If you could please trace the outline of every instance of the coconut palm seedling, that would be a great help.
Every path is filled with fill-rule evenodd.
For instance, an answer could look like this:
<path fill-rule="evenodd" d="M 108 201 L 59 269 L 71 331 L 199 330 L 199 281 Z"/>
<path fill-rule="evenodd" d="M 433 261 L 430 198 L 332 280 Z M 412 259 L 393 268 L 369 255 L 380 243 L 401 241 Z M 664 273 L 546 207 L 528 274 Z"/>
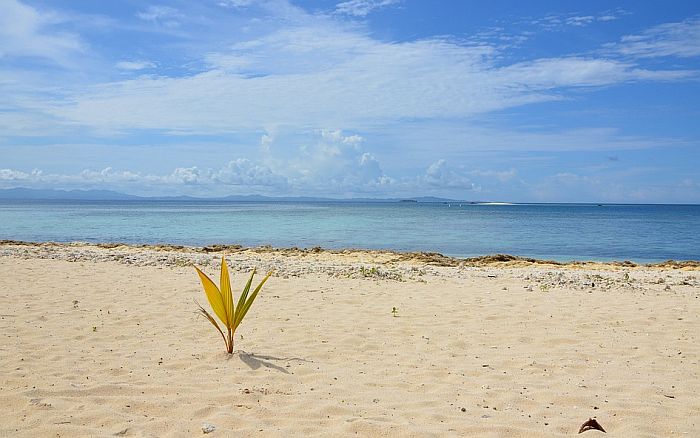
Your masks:
<path fill-rule="evenodd" d="M 226 259 L 222 258 L 219 288 L 208 276 L 195 266 L 204 289 L 205 294 L 215 314 L 221 322 L 221 327 L 211 313 L 198 304 L 200 313 L 218 330 L 225 342 L 227 353 L 232 354 L 233 348 L 235 331 L 241 323 L 261 289 L 273 272 L 268 273 L 253 291 L 249 294 L 256 269 L 253 270 L 237 302 L 234 303 Z"/>

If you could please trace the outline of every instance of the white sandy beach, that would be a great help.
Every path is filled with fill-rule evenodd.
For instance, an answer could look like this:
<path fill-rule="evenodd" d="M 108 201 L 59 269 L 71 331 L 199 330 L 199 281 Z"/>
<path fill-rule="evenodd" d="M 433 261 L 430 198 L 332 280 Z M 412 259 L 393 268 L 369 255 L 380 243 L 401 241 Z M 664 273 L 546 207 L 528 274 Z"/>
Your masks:
<path fill-rule="evenodd" d="M 276 270 L 238 331 L 234 356 L 225 355 L 223 342 L 207 321 L 197 315 L 194 299 L 208 307 L 192 263 L 199 265 L 218 282 L 219 253 L 127 247 L 103 248 L 87 245 L 21 245 L 6 243 L 0 246 L 0 436 L 24 437 L 133 436 L 160 437 L 200 436 L 205 423 L 216 427 L 208 436 L 487 436 L 530 437 L 575 435 L 583 422 L 594 416 L 612 437 L 700 437 L 700 272 L 697 267 L 636 267 L 599 264 L 555 265 L 514 262 L 434 266 L 428 257 L 402 257 L 394 253 L 250 250 L 231 251 L 227 256 L 238 289 L 251 267 Z M 581 436 L 603 436 L 592 429 Z"/>

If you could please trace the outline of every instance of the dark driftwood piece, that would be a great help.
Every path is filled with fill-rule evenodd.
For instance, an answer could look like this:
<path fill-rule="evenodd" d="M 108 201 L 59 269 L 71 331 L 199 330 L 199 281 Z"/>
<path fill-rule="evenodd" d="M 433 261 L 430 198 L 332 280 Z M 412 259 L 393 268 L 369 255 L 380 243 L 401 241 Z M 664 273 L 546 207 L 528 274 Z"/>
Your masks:
<path fill-rule="evenodd" d="M 595 429 L 596 430 L 603 431 L 601 432 L 606 433 L 602 426 L 598 423 L 596 419 L 590 418 L 585 422 L 583 423 L 578 432 L 579 434 L 586 431 Z"/>

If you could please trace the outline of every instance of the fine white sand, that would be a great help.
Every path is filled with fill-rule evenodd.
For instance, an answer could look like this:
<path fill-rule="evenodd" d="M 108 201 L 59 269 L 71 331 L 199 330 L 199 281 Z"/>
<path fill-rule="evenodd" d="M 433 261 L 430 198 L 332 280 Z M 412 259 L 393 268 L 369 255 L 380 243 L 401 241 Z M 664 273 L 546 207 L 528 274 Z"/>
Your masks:
<path fill-rule="evenodd" d="M 600 265 L 566 266 L 521 263 L 485 264 L 481 266 L 434 266 L 420 260 L 400 260 L 392 253 L 281 252 L 244 250 L 229 255 L 235 288 L 240 289 L 250 266 L 276 270 L 240 328 L 233 357 L 225 354 L 223 341 L 206 320 L 196 315 L 194 299 L 209 307 L 190 261 L 198 264 L 218 282 L 218 254 L 119 247 L 110 249 L 79 245 L 23 246 L 4 244 L 0 254 L 0 436 L 153 436 L 200 436 L 205 423 L 216 427 L 208 436 L 490 436 L 529 437 L 574 435 L 588 417 L 595 417 L 611 437 L 700 437 L 700 270 Z M 581 436 L 603 436 L 593 429 Z"/>

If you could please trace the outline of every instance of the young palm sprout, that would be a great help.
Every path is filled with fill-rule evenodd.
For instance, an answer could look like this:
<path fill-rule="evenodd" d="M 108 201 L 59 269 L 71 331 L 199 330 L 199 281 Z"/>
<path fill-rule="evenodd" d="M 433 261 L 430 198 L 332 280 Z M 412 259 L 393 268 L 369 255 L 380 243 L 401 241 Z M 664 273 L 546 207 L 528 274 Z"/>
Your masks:
<path fill-rule="evenodd" d="M 208 276 L 195 266 L 208 300 L 215 314 L 223 325 L 223 329 L 219 325 L 214 317 L 198 303 L 200 313 L 209 320 L 214 327 L 218 330 L 225 342 L 227 353 L 232 354 L 233 348 L 235 331 L 241 323 L 261 289 L 273 272 L 268 273 L 249 296 L 251 286 L 256 270 L 253 270 L 236 304 L 234 304 L 229 275 L 225 257 L 222 258 L 219 288 Z"/>

